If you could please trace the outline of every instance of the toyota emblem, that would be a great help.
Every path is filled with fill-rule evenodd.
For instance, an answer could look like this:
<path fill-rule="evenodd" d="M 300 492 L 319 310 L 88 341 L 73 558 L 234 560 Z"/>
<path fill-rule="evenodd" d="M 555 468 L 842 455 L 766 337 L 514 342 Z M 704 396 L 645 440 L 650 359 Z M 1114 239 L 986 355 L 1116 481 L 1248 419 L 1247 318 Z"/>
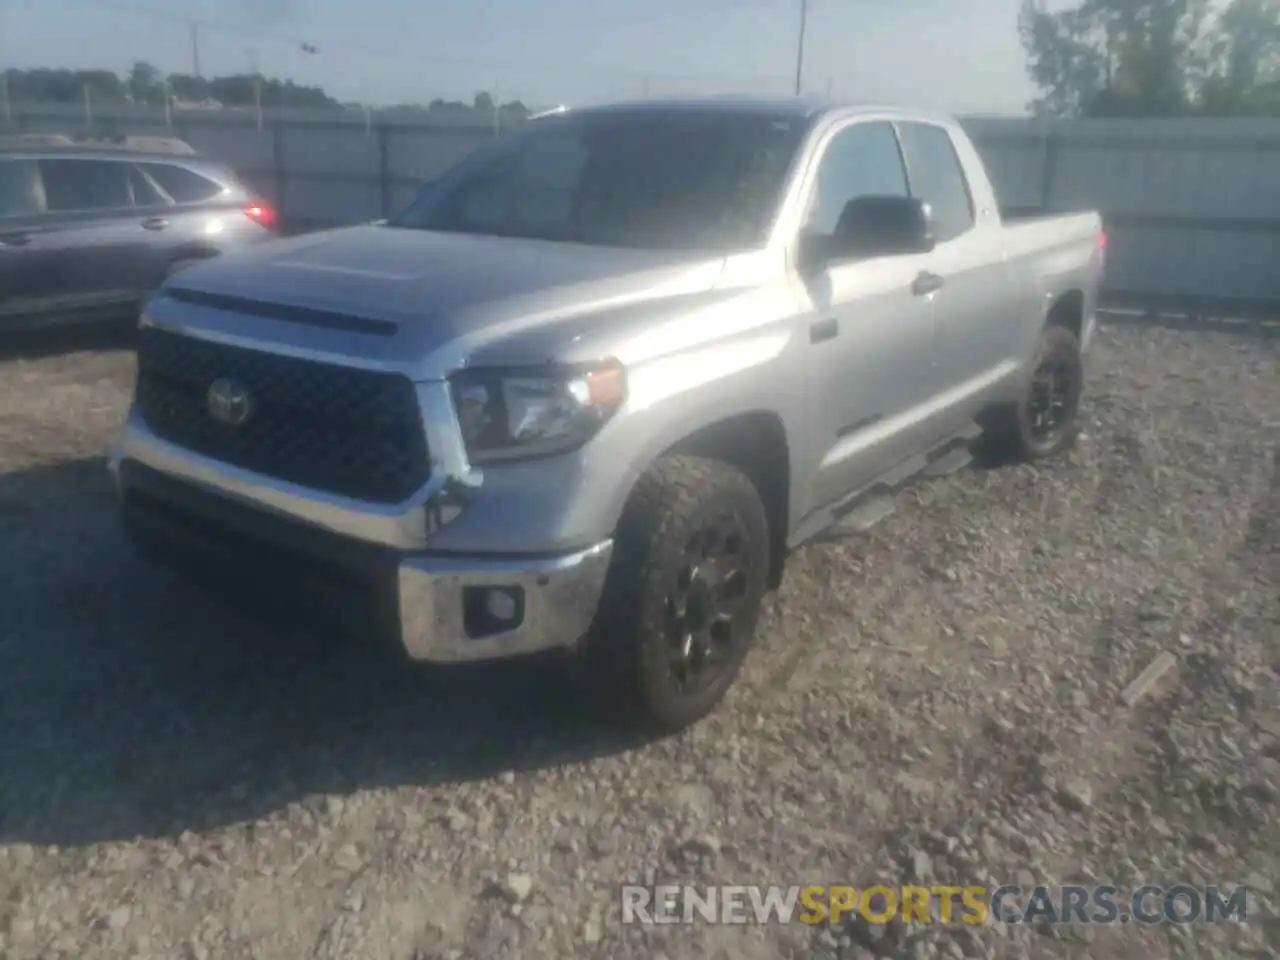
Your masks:
<path fill-rule="evenodd" d="M 252 411 L 252 401 L 247 389 L 235 381 L 228 378 L 218 378 L 210 385 L 206 398 L 209 415 L 214 421 L 230 427 L 239 427 L 247 421 Z"/>

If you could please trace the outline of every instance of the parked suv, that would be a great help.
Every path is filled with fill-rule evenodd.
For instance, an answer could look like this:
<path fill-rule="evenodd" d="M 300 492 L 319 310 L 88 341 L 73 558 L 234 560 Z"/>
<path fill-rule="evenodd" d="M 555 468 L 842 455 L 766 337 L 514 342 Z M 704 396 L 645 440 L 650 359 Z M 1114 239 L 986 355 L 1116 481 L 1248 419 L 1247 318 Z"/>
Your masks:
<path fill-rule="evenodd" d="M 137 311 L 142 300 L 179 267 L 273 236 L 276 220 L 274 209 L 246 188 L 224 164 L 199 157 L 187 143 L 169 138 L 141 137 L 93 141 L 58 135 L 0 135 L 0 330 L 117 318 Z"/>

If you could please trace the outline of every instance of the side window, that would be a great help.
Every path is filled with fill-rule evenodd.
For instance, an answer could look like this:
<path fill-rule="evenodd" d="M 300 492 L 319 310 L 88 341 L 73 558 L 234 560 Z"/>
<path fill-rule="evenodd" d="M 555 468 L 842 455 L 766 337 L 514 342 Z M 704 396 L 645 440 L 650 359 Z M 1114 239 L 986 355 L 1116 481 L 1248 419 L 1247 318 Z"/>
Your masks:
<path fill-rule="evenodd" d="M 212 199 L 222 192 L 223 188 L 220 184 L 184 167 L 160 163 L 144 163 L 137 165 L 166 192 L 176 203 L 197 203 Z"/>
<path fill-rule="evenodd" d="M 847 202 L 863 196 L 908 196 L 907 180 L 894 129 L 890 123 L 877 121 L 857 123 L 838 133 L 827 146 L 821 161 L 805 231 L 812 236 L 831 237 Z"/>
<path fill-rule="evenodd" d="M 40 171 L 43 179 L 48 210 L 55 212 L 84 211 L 132 207 L 132 200 L 128 179 L 128 164 L 104 160 L 60 159 L 39 160 Z"/>
<path fill-rule="evenodd" d="M 38 169 L 33 161 L 25 160 L 0 160 L 0 218 L 27 216 L 39 213 L 41 209 Z"/>
<path fill-rule="evenodd" d="M 133 193 L 134 205 L 138 207 L 155 207 L 168 205 L 169 201 L 163 196 L 150 179 L 144 175 L 137 166 L 129 166 L 129 178 Z"/>
<path fill-rule="evenodd" d="M 912 193 L 930 205 L 935 221 L 937 239 L 941 242 L 960 236 L 975 224 L 974 210 L 967 182 L 949 133 L 943 127 L 919 123 L 903 123 L 900 128 L 903 148 L 909 173 Z"/>

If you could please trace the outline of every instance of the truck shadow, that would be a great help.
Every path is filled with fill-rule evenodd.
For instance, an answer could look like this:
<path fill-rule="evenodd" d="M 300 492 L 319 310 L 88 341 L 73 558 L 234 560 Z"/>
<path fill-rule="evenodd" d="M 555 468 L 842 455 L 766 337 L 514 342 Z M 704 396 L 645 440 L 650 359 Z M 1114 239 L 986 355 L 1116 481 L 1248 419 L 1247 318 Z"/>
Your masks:
<path fill-rule="evenodd" d="M 563 672 L 550 663 L 524 662 L 443 670 L 415 667 L 323 626 L 269 627 L 239 616 L 134 555 L 117 526 L 105 466 L 95 458 L 0 475 L 0 662 L 0 842 L 70 845 L 174 834 L 258 818 L 293 802 L 368 788 L 450 783 L 557 765 L 624 751 L 639 741 L 591 715 Z"/>
<path fill-rule="evenodd" d="M 136 342 L 137 317 L 123 314 L 120 318 L 98 323 L 42 329 L 0 332 L 0 360 L 35 359 L 55 357 L 85 351 L 111 350 L 132 348 Z"/>

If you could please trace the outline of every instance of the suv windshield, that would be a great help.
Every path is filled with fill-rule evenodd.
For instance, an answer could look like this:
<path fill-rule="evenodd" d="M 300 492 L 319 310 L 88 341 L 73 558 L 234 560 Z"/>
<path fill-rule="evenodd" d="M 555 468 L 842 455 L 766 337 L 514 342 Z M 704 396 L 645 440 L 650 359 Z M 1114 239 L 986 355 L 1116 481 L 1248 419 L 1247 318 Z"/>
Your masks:
<path fill-rule="evenodd" d="M 787 173 L 808 125 L 805 119 L 716 111 L 636 111 L 571 114 L 535 120 L 513 134 L 487 144 L 421 192 L 404 212 L 388 221 L 392 227 L 654 249 L 738 249 L 761 245 L 777 209 Z"/>

